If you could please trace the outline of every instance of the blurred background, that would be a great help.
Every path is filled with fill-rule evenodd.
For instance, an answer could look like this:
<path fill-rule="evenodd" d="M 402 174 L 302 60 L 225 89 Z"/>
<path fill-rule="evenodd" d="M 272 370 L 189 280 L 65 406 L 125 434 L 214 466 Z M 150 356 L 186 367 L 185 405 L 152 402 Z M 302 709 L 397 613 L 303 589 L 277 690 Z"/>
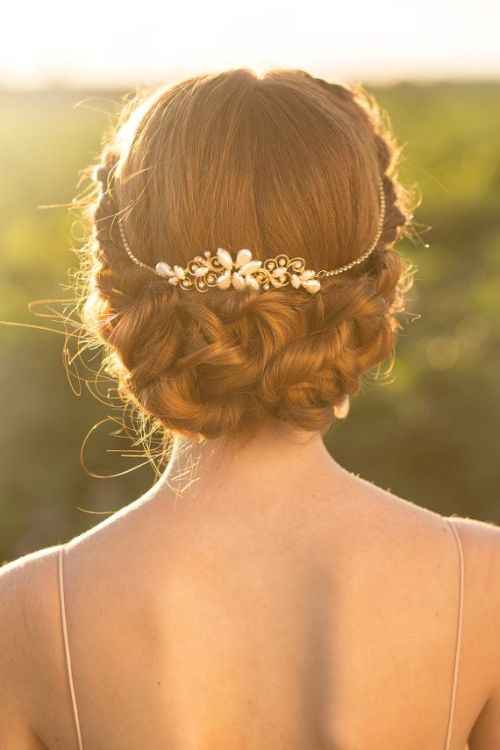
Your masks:
<path fill-rule="evenodd" d="M 97 157 L 103 132 L 113 123 L 125 93 L 207 70 L 235 67 L 297 67 L 338 82 L 361 82 L 384 107 L 404 148 L 399 172 L 405 184 L 417 187 L 423 201 L 415 216 L 420 242 L 405 240 L 397 247 L 418 266 L 410 309 L 414 314 L 401 335 L 391 377 L 353 400 L 347 421 L 339 423 L 327 438 L 328 449 L 344 467 L 408 500 L 434 510 L 500 523 L 500 52 L 497 31 L 500 26 L 500 5 L 495 2 L 380 2 L 290 4 L 255 2 L 242 8 L 232 3 L 161 5 L 145 0 L 130 13 L 116 3 L 86 2 L 75 19 L 69 16 L 67 4 L 49 1 L 38 6 L 10 5 L 0 33 L 0 374 L 0 562 L 67 539 L 97 523 L 144 492 L 155 480 L 154 472 L 137 453 L 140 448 L 117 431 L 120 412 L 97 400 L 84 385 L 78 390 L 76 363 L 68 376 L 63 355 L 64 336 L 28 326 L 55 326 L 28 307 L 34 300 L 72 297 L 65 288 L 68 270 L 77 267 L 78 223 L 66 206 L 77 193 L 82 170 Z"/>

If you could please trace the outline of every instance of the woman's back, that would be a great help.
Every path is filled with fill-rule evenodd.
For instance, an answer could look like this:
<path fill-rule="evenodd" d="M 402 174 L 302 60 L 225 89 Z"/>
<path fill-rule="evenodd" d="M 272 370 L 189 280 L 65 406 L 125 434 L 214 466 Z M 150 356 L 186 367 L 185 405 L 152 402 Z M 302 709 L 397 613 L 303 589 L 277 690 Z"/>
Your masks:
<path fill-rule="evenodd" d="M 493 526 L 455 519 L 458 539 L 444 518 L 402 500 L 347 473 L 329 484 L 327 475 L 287 483 L 263 497 L 252 488 L 236 497 L 226 494 L 176 502 L 163 490 L 71 543 L 65 550 L 63 573 L 65 620 L 60 620 L 57 585 L 58 547 L 26 565 L 35 584 L 27 590 L 24 610 L 32 624 L 28 636 L 37 647 L 36 665 L 45 685 L 31 722 L 48 748 L 78 746 L 63 655 L 63 629 L 55 624 L 65 622 L 83 748 L 202 750 L 233 748 L 417 749 L 462 748 L 485 702 L 492 651 L 487 616 L 488 572 L 467 554 L 477 534 L 493 535 L 500 559 L 499 536 Z M 457 643 L 460 614 L 461 557 L 457 541 L 463 540 L 465 571 L 462 643 Z M 460 644 L 455 712 L 448 735 L 453 697 L 455 655 Z M 499 746 L 476 744 L 473 749 Z"/>

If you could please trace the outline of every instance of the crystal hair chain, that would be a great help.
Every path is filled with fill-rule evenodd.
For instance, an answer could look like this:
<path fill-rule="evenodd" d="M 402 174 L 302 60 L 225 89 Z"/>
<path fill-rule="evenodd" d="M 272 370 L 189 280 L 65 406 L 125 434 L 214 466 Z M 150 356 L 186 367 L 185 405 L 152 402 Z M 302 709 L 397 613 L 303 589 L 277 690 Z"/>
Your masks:
<path fill-rule="evenodd" d="M 219 247 L 214 256 L 208 250 L 190 260 L 185 268 L 178 265 L 170 266 L 166 261 L 159 261 L 155 267 L 143 263 L 132 252 L 127 241 L 123 224 L 124 217 L 118 217 L 118 225 L 123 245 L 130 259 L 137 265 L 167 280 L 170 284 L 185 289 L 194 289 L 205 293 L 211 286 L 226 289 L 232 287 L 238 290 L 249 288 L 257 290 L 283 287 L 289 284 L 297 289 L 301 287 L 313 295 L 321 289 L 321 278 L 337 275 L 348 270 L 366 259 L 376 247 L 383 231 L 386 204 L 382 176 L 379 181 L 379 217 L 377 233 L 370 247 L 358 258 L 336 269 L 315 271 L 307 268 L 305 259 L 301 257 L 289 258 L 285 253 L 263 261 L 252 258 L 252 252 L 248 249 L 239 250 L 235 261 L 227 250 Z"/>

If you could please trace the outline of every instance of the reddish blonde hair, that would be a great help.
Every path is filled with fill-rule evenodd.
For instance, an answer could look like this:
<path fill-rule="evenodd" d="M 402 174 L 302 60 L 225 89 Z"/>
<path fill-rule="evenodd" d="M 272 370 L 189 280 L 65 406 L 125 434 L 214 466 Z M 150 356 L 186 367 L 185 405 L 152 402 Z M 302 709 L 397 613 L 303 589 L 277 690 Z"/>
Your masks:
<path fill-rule="evenodd" d="M 411 285 L 410 264 L 392 247 L 411 219 L 408 195 L 396 179 L 395 168 L 399 151 L 378 104 L 360 87 L 347 87 L 315 78 L 301 70 L 273 69 L 260 76 L 247 68 L 194 76 L 162 87 L 132 102 L 104 144 L 94 177 L 99 188 L 87 207 L 93 231 L 83 253 L 82 317 L 89 336 L 106 345 L 106 368 L 118 381 L 120 394 L 168 430 L 190 437 L 248 434 L 270 416 L 307 431 L 323 431 L 335 419 L 334 407 L 360 390 L 363 376 L 393 353 L 400 324 L 395 318 Z M 254 258 L 263 259 L 282 253 L 304 257 L 309 269 L 336 268 L 358 257 L 370 246 L 376 234 L 379 214 L 378 185 L 382 176 L 386 203 L 385 223 L 378 245 L 366 261 L 339 275 L 322 280 L 321 292 L 313 296 L 289 286 L 264 292 L 210 289 L 205 293 L 182 290 L 132 263 L 122 245 L 116 219 L 125 215 L 128 241 L 137 257 L 153 267 L 158 260 L 183 266 L 203 250 L 251 248 Z"/>

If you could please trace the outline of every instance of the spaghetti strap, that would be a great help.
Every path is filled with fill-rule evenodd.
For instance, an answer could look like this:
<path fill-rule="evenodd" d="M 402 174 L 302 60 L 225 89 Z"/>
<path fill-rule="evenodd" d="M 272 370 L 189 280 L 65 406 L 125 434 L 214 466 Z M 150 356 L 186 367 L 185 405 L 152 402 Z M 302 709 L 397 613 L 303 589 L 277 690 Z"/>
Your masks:
<path fill-rule="evenodd" d="M 66 669 L 72 704 L 73 714 L 78 743 L 78 750 L 83 750 L 83 745 L 78 710 L 74 687 L 71 659 L 68 637 L 68 633 L 66 617 L 65 595 L 64 590 L 64 566 L 65 544 L 59 545 L 58 564 L 58 577 L 59 589 L 60 611 L 63 637 L 65 658 Z"/>
<path fill-rule="evenodd" d="M 463 615 L 464 583 L 464 563 L 462 543 L 456 525 L 452 521 L 452 517 L 447 517 L 446 519 L 453 532 L 457 547 L 459 560 L 459 589 L 457 618 L 456 637 L 452 684 L 451 696 L 449 709 L 448 726 L 445 746 L 445 750 L 449 750 L 451 746 L 451 742 L 455 707 L 457 686 L 462 633 Z"/>

